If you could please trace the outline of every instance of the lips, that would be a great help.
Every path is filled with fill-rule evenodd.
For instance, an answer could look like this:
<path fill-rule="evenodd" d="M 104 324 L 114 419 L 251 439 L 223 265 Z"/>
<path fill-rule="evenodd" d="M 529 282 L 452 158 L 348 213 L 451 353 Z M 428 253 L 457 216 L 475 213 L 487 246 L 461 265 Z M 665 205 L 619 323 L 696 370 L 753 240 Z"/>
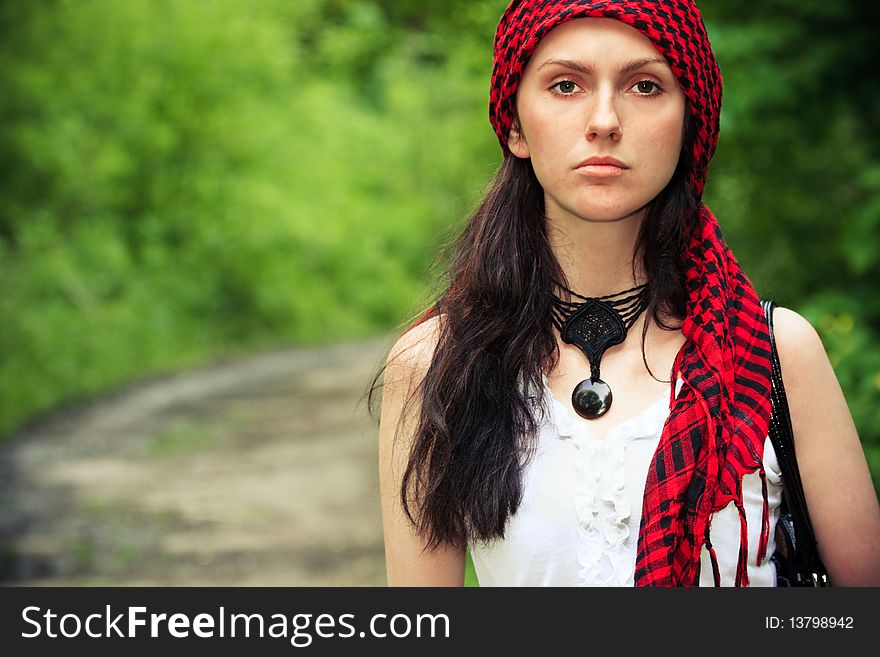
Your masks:
<path fill-rule="evenodd" d="M 616 158 L 604 156 L 595 156 L 585 160 L 576 166 L 575 168 L 579 168 L 593 166 L 606 166 L 615 167 L 621 169 L 628 169 L 628 166 Z"/>
<path fill-rule="evenodd" d="M 575 167 L 576 172 L 582 175 L 593 178 L 609 178 L 622 175 L 628 166 L 615 158 L 604 156 L 595 156 L 583 161 Z"/>

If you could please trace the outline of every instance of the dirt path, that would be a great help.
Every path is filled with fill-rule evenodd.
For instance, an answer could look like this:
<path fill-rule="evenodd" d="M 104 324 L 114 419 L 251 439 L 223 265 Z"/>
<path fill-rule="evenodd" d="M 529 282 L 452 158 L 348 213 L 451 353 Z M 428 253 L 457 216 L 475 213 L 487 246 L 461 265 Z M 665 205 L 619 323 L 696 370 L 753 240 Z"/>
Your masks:
<path fill-rule="evenodd" d="M 390 338 L 326 348 L 260 354 L 247 359 L 150 381 L 38 423 L 0 448 L 0 582 L 9 585 L 262 585 L 294 586 L 385 585 L 384 562 L 378 494 L 376 429 L 359 398 L 391 342 Z"/>

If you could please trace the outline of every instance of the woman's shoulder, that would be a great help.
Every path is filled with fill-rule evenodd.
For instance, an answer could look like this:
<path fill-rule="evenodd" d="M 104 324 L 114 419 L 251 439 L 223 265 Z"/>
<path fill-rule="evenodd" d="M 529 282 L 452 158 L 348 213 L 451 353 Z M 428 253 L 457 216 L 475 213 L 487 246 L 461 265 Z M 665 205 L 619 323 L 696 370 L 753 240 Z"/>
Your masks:
<path fill-rule="evenodd" d="M 774 331 L 781 372 L 798 450 L 810 443 L 823 449 L 831 446 L 834 441 L 827 440 L 830 434 L 840 433 L 844 427 L 852 424 L 847 405 L 835 373 L 820 336 L 810 322 L 800 314 L 788 308 L 776 307 L 774 311 Z"/>
<path fill-rule="evenodd" d="M 791 381 L 792 385 L 796 385 L 795 380 L 800 378 L 802 374 L 809 374 L 818 362 L 828 358 L 820 336 L 814 327 L 807 319 L 797 312 L 788 308 L 776 306 L 773 313 L 774 334 L 781 367 L 787 384 Z"/>
<path fill-rule="evenodd" d="M 408 379 L 418 375 L 423 375 L 430 366 L 439 340 L 441 329 L 441 315 L 435 315 L 411 327 L 398 337 L 389 352 L 386 363 L 386 372 L 392 372 Z"/>

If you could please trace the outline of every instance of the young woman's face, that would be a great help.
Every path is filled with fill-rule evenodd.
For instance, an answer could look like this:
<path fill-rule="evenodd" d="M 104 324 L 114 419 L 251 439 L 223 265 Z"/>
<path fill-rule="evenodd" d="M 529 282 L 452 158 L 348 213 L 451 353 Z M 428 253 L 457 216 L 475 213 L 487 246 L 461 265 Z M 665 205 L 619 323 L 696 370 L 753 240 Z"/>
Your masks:
<path fill-rule="evenodd" d="M 544 190 L 548 217 L 563 211 L 584 220 L 609 221 L 630 217 L 644 208 L 671 181 L 682 147 L 685 96 L 670 68 L 651 42 L 636 29 L 610 18 L 587 18 L 570 20 L 550 31 L 536 48 L 521 79 L 516 102 L 519 126 L 512 128 L 508 146 L 515 156 L 531 159 L 534 171 Z M 612 164 L 583 164 L 591 158 L 612 158 Z"/>

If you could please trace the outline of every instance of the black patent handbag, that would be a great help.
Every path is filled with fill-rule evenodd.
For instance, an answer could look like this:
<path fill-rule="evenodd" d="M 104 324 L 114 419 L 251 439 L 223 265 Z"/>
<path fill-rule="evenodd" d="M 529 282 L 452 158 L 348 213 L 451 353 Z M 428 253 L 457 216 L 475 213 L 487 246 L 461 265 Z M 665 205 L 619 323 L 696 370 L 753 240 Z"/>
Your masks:
<path fill-rule="evenodd" d="M 816 541 L 810 519 L 796 458 L 792 427 L 773 330 L 773 310 L 775 303 L 771 300 L 761 300 L 768 325 L 771 345 L 772 373 L 772 411 L 769 435 L 776 454 L 783 481 L 783 491 L 779 517 L 775 533 L 776 549 L 771 558 L 777 568 L 777 587 L 830 587 L 825 567 L 818 553 Z"/>

